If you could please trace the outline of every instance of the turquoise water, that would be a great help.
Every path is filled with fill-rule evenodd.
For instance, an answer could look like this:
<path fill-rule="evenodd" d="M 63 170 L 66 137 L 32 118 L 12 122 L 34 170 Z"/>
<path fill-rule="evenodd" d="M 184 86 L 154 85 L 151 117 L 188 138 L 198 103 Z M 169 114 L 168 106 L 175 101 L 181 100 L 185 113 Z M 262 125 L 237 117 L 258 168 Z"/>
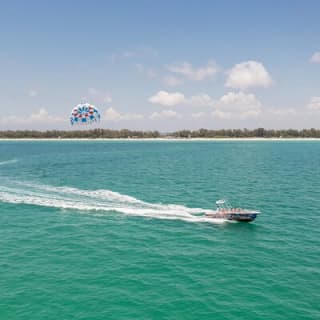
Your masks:
<path fill-rule="evenodd" d="M 272 142 L 236 141 L 196 142 L 90 141 L 86 142 L 50 141 L 18 142 L 0 142 L 0 319 L 320 319 L 320 142 Z M 195 214 L 213 208 L 214 200 L 226 197 L 233 205 L 259 209 L 263 212 L 254 223 L 209 223 Z"/>

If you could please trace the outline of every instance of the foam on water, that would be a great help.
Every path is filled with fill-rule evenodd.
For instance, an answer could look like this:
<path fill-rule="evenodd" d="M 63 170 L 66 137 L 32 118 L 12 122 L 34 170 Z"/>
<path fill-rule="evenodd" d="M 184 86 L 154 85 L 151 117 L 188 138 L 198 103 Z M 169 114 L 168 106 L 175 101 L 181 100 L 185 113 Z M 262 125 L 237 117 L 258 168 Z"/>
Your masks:
<path fill-rule="evenodd" d="M 106 212 L 114 211 L 128 215 L 142 216 L 146 217 L 162 219 L 175 219 L 193 222 L 205 222 L 218 223 L 225 222 L 225 220 L 212 219 L 198 215 L 211 211 L 207 209 L 197 208 L 190 208 L 182 205 L 170 204 L 155 204 L 142 201 L 133 197 L 108 190 L 85 190 L 69 187 L 58 187 L 29 183 L 11 182 L 10 185 L 0 186 L 0 201 L 11 203 L 19 203 L 42 206 L 52 207 L 64 209 L 73 209 L 85 211 Z"/>
<path fill-rule="evenodd" d="M 11 164 L 15 163 L 19 160 L 15 159 L 10 159 L 12 160 L 0 161 L 0 166 Z"/>

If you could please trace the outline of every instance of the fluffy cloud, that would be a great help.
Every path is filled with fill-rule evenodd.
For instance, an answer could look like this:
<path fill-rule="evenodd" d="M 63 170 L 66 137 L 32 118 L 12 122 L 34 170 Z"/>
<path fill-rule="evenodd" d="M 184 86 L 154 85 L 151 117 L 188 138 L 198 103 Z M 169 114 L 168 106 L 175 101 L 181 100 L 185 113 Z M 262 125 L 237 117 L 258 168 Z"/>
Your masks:
<path fill-rule="evenodd" d="M 226 119 L 236 117 L 245 118 L 257 116 L 261 113 L 261 102 L 252 94 L 241 92 L 229 92 L 216 101 L 207 94 L 201 94 L 192 96 L 188 98 L 182 93 L 179 92 L 171 93 L 164 91 L 160 91 L 149 99 L 150 102 L 164 106 L 171 106 L 182 105 L 194 107 L 206 107 L 213 108 L 213 116 Z M 200 112 L 192 114 L 192 118 L 200 118 L 204 116 L 204 112 Z M 157 117 L 162 113 L 155 113 L 153 117 Z M 171 115 L 174 115 L 171 110 Z"/>
<path fill-rule="evenodd" d="M 22 119 L 16 118 L 20 121 L 25 122 L 32 122 L 30 123 L 39 122 L 54 123 L 63 121 L 62 122 L 66 121 L 66 119 L 63 119 L 63 118 L 50 115 L 46 109 L 42 108 L 36 112 L 32 114 L 28 117 L 24 119 Z"/>
<path fill-rule="evenodd" d="M 150 115 L 150 119 L 154 120 L 155 119 L 164 119 L 164 118 L 168 119 L 181 118 L 182 116 L 178 113 L 172 110 L 164 110 L 160 112 L 155 112 Z"/>
<path fill-rule="evenodd" d="M 108 121 L 115 122 L 126 120 L 139 120 L 143 118 L 143 116 L 139 114 L 135 114 L 125 113 L 122 114 L 115 110 L 114 108 L 110 107 L 105 112 L 104 116 L 104 120 Z"/>
<path fill-rule="evenodd" d="M 225 119 L 230 119 L 234 116 L 236 116 L 230 112 L 222 111 L 218 110 L 214 110 L 212 113 L 212 115 L 214 118 Z"/>
<path fill-rule="evenodd" d="M 186 78 L 190 80 L 199 81 L 203 80 L 206 78 L 214 76 L 218 71 L 218 68 L 213 61 L 209 61 L 207 65 L 203 67 L 195 68 L 190 63 L 186 62 L 185 62 L 178 64 L 165 67 L 171 72 L 177 74 Z"/>
<path fill-rule="evenodd" d="M 320 63 L 320 52 L 315 52 L 312 56 L 310 60 L 311 62 L 316 63 Z"/>
<path fill-rule="evenodd" d="M 312 97 L 308 105 L 307 106 L 308 109 L 314 111 L 320 111 L 320 97 Z"/>
<path fill-rule="evenodd" d="M 213 116 L 224 119 L 235 118 L 245 118 L 254 117 L 258 116 L 261 112 L 261 104 L 259 100 L 253 94 L 249 94 L 242 92 L 229 92 L 221 97 L 217 102 L 214 107 Z"/>
<path fill-rule="evenodd" d="M 223 106 L 230 105 L 239 105 L 243 106 L 254 105 L 259 105 L 260 107 L 260 103 L 253 94 L 249 94 L 242 92 L 229 92 L 220 98 L 218 103 Z"/>
<path fill-rule="evenodd" d="M 198 94 L 200 95 L 196 95 L 192 96 L 186 101 L 188 105 L 196 107 L 210 107 L 214 106 L 216 102 L 207 94 Z"/>
<path fill-rule="evenodd" d="M 50 116 L 47 110 L 43 108 L 41 108 L 38 112 L 31 114 L 30 118 L 28 118 L 32 121 L 48 121 L 56 120 L 56 118 L 52 116 Z"/>
<path fill-rule="evenodd" d="M 117 121 L 121 120 L 121 114 L 111 107 L 106 110 L 104 115 L 104 119 L 108 121 Z"/>
<path fill-rule="evenodd" d="M 235 65 L 232 69 L 228 71 L 228 77 L 225 85 L 228 87 L 240 89 L 246 89 L 252 87 L 269 87 L 272 82 L 271 78 L 268 72 L 262 63 L 254 61 L 248 61 Z"/>
<path fill-rule="evenodd" d="M 158 104 L 164 106 L 171 106 L 182 105 L 182 104 L 190 106 L 199 107 L 208 107 L 213 106 L 215 102 L 214 101 L 210 96 L 206 94 L 202 94 L 191 96 L 190 98 L 186 98 L 184 94 L 179 92 L 176 92 L 170 93 L 166 91 L 159 91 L 158 93 L 153 96 L 149 98 L 149 102 L 156 104 Z"/>
<path fill-rule="evenodd" d="M 68 119 L 50 115 L 46 109 L 42 108 L 28 116 L 14 116 L 16 115 L 6 116 L 0 118 L 0 123 L 4 123 L 2 124 L 7 125 L 9 124 L 14 126 L 19 125 L 29 126 L 35 124 L 56 124 L 65 122 L 66 124 L 68 121 Z"/>
<path fill-rule="evenodd" d="M 158 93 L 153 96 L 149 98 L 149 102 L 156 104 L 167 106 L 173 106 L 185 103 L 186 101 L 185 97 L 182 93 L 178 92 L 171 93 L 164 91 L 159 91 Z"/>

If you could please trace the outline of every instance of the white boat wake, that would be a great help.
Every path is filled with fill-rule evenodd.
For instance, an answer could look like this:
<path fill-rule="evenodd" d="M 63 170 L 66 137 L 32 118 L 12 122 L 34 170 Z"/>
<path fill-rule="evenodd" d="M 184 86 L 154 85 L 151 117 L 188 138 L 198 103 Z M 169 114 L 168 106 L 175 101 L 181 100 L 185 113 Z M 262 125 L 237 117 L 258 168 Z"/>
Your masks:
<path fill-rule="evenodd" d="M 225 222 L 225 220 L 211 219 L 200 215 L 206 212 L 210 212 L 211 210 L 199 208 L 190 208 L 182 205 L 168 204 L 155 204 L 142 201 L 133 197 L 108 190 L 85 190 L 68 187 L 56 187 L 52 186 L 27 183 L 11 183 L 7 186 L 0 186 L 0 201 L 9 203 L 24 204 L 85 211 L 92 211 L 99 214 L 103 214 L 107 212 L 116 212 L 128 215 L 139 216 L 161 219 L 170 219 L 187 221 L 192 222 L 203 222 L 218 223 Z"/>
<path fill-rule="evenodd" d="M 19 160 L 15 159 L 10 159 L 12 160 L 0 161 L 0 166 L 11 164 L 15 163 Z"/>

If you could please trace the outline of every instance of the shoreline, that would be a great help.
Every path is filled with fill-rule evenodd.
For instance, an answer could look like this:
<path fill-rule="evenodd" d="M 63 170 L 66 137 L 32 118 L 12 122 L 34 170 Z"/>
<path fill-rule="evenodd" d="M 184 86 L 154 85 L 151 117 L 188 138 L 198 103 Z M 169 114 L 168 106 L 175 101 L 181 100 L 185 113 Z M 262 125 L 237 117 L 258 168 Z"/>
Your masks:
<path fill-rule="evenodd" d="M 177 142 L 181 141 L 185 142 L 190 141 L 190 142 L 195 141 L 320 141 L 320 138 L 260 138 L 254 137 L 256 138 L 0 138 L 0 141 L 158 141 Z"/>

